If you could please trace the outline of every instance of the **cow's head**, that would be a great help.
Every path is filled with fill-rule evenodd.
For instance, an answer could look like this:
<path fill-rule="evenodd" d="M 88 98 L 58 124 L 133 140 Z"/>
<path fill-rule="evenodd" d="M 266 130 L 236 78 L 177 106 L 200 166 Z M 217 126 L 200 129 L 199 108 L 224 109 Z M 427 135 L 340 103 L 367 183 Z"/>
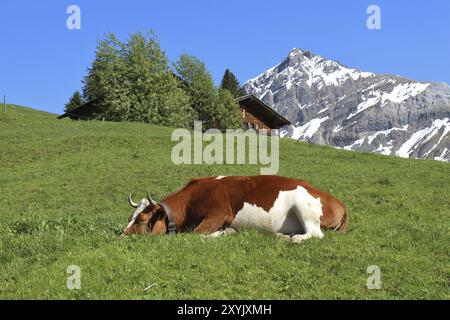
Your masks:
<path fill-rule="evenodd" d="M 128 197 L 128 201 L 131 206 L 136 210 L 130 215 L 128 220 L 129 222 L 127 226 L 123 232 L 122 237 L 133 234 L 142 234 L 148 232 L 154 235 L 162 234 L 166 232 L 165 215 L 164 209 L 158 203 L 153 200 L 149 194 L 148 194 L 147 198 L 142 199 L 139 203 L 136 203 L 132 200 L 131 193 Z"/>

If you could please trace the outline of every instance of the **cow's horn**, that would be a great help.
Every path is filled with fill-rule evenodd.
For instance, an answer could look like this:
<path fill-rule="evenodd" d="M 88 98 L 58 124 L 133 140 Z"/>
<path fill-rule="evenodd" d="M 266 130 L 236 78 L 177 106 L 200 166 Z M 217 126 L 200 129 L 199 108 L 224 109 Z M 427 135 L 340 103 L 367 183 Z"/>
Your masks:
<path fill-rule="evenodd" d="M 152 198 L 149 192 L 147 195 L 148 200 L 152 203 L 151 204 L 155 206 L 157 204 Z"/>
<path fill-rule="evenodd" d="M 128 201 L 130 205 L 134 208 L 137 208 L 138 206 L 138 204 L 133 202 L 132 198 L 132 194 L 130 193 L 128 197 Z"/>

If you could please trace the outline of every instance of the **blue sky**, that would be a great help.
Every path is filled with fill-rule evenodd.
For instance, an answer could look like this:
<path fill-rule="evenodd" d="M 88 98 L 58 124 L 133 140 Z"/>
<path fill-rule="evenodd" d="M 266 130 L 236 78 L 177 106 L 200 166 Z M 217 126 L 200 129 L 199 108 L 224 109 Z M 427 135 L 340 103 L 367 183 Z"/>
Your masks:
<path fill-rule="evenodd" d="M 151 29 L 156 32 L 170 60 L 174 62 L 181 53 L 189 53 L 197 56 L 205 62 L 216 82 L 220 81 L 226 67 L 234 72 L 242 83 L 278 63 L 295 47 L 310 50 L 325 57 L 337 60 L 348 66 L 372 72 L 397 74 L 423 81 L 450 82 L 450 0 L 416 1 L 412 0 L 380 1 L 350 0 L 346 1 L 318 0 L 238 1 L 186 0 L 146 1 L 142 0 L 112 1 L 97 0 L 45 1 L 2 0 L 0 4 L 0 96 L 6 94 L 9 102 L 57 113 L 61 112 L 70 95 L 82 86 L 81 81 L 94 57 L 95 44 L 107 31 L 112 31 L 122 38 L 133 32 Z M 74 3 L 81 8 L 81 30 L 67 30 L 66 25 L 66 8 Z M 382 30 L 368 30 L 366 8 L 374 3 L 381 8 Z"/>

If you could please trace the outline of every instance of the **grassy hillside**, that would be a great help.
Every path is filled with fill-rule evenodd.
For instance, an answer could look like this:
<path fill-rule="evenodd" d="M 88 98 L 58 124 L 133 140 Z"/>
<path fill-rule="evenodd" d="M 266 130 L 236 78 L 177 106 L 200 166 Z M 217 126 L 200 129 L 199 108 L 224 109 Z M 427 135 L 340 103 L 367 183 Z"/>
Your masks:
<path fill-rule="evenodd" d="M 152 238 L 143 235 L 118 241 L 117 237 L 126 225 L 131 209 L 127 203 L 127 193 L 132 192 L 141 198 L 150 190 L 157 200 L 182 186 L 191 178 L 210 175 L 259 174 L 257 166 L 174 166 L 169 158 L 173 144 L 170 140 L 171 129 L 135 123 L 79 122 L 57 119 L 53 115 L 9 105 L 8 111 L 0 115 L 0 299 L 29 298 L 99 298 L 176 299 L 199 298 L 272 298 L 276 299 L 343 298 L 381 299 L 428 298 L 449 299 L 450 165 L 446 163 L 404 159 L 343 151 L 286 140 L 281 142 L 279 175 L 307 179 L 314 185 L 335 195 L 348 205 L 350 212 L 349 232 L 344 236 L 327 231 L 323 240 L 310 240 L 297 245 L 277 240 L 273 237 L 252 232 L 245 232 L 233 237 L 205 240 L 194 234 Z M 68 265 L 78 265 L 82 269 L 81 290 L 67 290 Z M 382 289 L 367 290 L 368 265 L 378 265 L 381 269 Z M 151 289 L 144 291 L 150 284 L 155 284 Z"/>

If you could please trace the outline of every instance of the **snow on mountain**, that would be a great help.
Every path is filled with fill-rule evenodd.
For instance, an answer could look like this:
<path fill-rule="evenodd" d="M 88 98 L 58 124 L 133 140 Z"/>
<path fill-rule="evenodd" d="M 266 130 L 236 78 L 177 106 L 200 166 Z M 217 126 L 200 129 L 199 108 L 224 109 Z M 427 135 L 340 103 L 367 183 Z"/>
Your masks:
<path fill-rule="evenodd" d="M 292 138 L 296 139 L 300 139 L 311 138 L 317 131 L 320 127 L 322 123 L 323 122 L 329 119 L 329 117 L 325 117 L 321 119 L 314 119 L 303 125 L 298 127 L 294 127 L 294 131 L 292 135 Z"/>
<path fill-rule="evenodd" d="M 296 139 L 319 144 L 328 144 L 342 149 L 366 151 L 411 158 L 425 158 L 450 162 L 450 88 L 447 84 L 418 82 L 397 76 L 381 75 L 349 68 L 336 61 L 326 59 L 309 51 L 294 48 L 285 59 L 275 66 L 245 83 L 244 88 L 248 93 L 253 93 L 291 121 L 292 125 L 283 129 L 280 134 Z"/>
<path fill-rule="evenodd" d="M 420 145 L 425 144 L 433 138 L 434 136 L 439 135 L 439 141 L 425 153 L 425 156 L 429 155 L 435 148 L 439 146 L 441 142 L 447 135 L 450 131 L 450 123 L 448 117 L 442 120 L 438 119 L 433 122 L 431 126 L 420 130 L 412 134 L 412 136 L 396 151 L 396 155 L 401 157 L 408 158 L 413 151 Z"/>

